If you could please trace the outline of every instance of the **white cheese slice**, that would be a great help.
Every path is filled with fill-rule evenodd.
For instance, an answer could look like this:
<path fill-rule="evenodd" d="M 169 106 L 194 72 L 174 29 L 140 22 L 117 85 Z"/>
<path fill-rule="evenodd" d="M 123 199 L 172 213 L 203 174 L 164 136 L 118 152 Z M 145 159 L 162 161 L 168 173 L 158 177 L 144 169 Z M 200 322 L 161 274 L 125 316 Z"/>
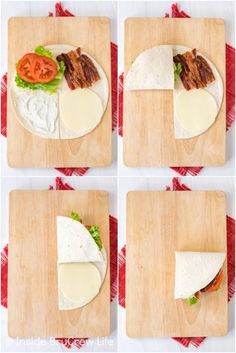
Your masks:
<path fill-rule="evenodd" d="M 103 109 L 102 102 L 99 96 L 91 90 L 85 88 L 81 89 L 80 88 L 71 91 L 67 90 L 59 96 L 59 106 L 61 117 L 63 121 L 67 128 L 75 132 L 79 133 L 93 129 L 98 125 L 103 115 Z"/>
<path fill-rule="evenodd" d="M 214 122 L 218 112 L 217 106 L 216 102 L 214 98 L 207 90 L 201 89 L 193 89 L 188 91 L 184 90 L 180 91 L 178 95 L 175 100 L 175 111 L 178 121 L 183 128 L 188 131 L 195 133 L 199 131 L 206 131 Z"/>
<path fill-rule="evenodd" d="M 92 237 L 89 232 L 83 224 L 70 218 L 70 217 L 57 216 L 57 241 L 58 261 L 59 263 L 78 262 L 99 262 L 103 261 L 103 256 L 97 245 Z"/>
<path fill-rule="evenodd" d="M 132 64 L 129 70 L 125 79 L 125 89 L 129 90 L 162 89 L 174 89 L 174 80 L 173 57 L 173 50 L 171 45 L 160 45 L 146 50 L 141 53 L 135 60 Z"/>
<path fill-rule="evenodd" d="M 61 288 L 59 276 L 58 277 L 58 296 L 59 310 L 71 310 L 79 308 L 89 303 L 89 301 L 88 300 L 77 302 L 74 301 L 65 296 Z M 95 262 L 93 263 L 99 271 L 101 279 L 101 283 L 100 288 L 106 276 L 107 264 L 107 257 L 105 249 L 104 250 L 104 246 L 101 251 L 103 257 L 103 261 L 101 262 Z M 58 267 L 62 264 L 58 263 Z"/>
<path fill-rule="evenodd" d="M 79 262 L 75 263 L 58 264 L 58 276 L 59 288 L 63 294 L 65 298 L 75 303 L 78 307 L 85 304 L 89 302 L 98 294 L 102 281 L 99 271 L 95 265 L 89 262 Z"/>

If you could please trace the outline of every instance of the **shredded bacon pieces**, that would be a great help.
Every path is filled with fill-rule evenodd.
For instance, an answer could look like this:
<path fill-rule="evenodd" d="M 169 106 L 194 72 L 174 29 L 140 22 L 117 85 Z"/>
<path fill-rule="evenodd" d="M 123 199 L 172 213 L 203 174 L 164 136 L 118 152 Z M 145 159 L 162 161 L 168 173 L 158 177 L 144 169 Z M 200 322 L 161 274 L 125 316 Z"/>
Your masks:
<path fill-rule="evenodd" d="M 73 50 L 67 53 L 63 53 L 57 57 L 58 62 L 63 61 L 65 65 L 65 70 L 64 74 L 67 81 L 69 87 L 73 90 L 79 87 L 82 88 L 87 88 L 100 79 L 98 72 L 91 59 L 86 55 L 81 53 L 81 49 L 77 48 L 76 50 Z"/>
<path fill-rule="evenodd" d="M 193 51 L 189 51 L 181 55 L 181 54 L 174 56 L 174 61 L 176 64 L 180 63 L 182 67 L 182 72 L 181 70 L 180 77 L 182 82 L 186 90 L 190 90 L 194 88 L 201 88 L 208 87 L 206 86 L 215 80 L 214 75 L 210 67 L 206 61 L 202 56 L 196 55 L 196 49 L 191 50 Z"/>

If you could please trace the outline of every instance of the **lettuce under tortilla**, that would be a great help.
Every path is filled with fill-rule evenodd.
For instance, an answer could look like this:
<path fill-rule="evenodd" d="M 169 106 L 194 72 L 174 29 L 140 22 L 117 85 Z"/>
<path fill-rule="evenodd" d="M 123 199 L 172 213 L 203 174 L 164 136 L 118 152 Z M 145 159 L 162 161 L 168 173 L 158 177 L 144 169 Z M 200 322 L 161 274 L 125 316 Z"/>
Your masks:
<path fill-rule="evenodd" d="M 24 81 L 16 72 L 15 81 L 17 86 L 23 88 L 28 88 L 32 90 L 41 90 L 45 91 L 49 93 L 56 93 L 58 87 L 64 74 L 65 67 L 64 62 L 57 62 L 52 53 L 47 49 L 42 46 L 38 46 L 34 51 L 36 54 L 51 58 L 52 59 L 58 64 L 58 72 L 56 77 L 51 81 L 47 83 L 31 83 Z"/>
<path fill-rule="evenodd" d="M 100 230 L 98 226 L 94 225 L 88 228 L 88 230 L 96 243 L 99 249 L 100 250 L 101 250 L 103 245 L 102 244 L 101 238 L 100 235 Z"/>
<path fill-rule="evenodd" d="M 86 226 L 86 227 L 97 245 L 99 249 L 100 251 L 103 247 L 100 235 L 100 230 L 98 226 L 94 225 L 92 226 Z M 71 212 L 71 216 L 70 217 L 74 220 L 78 221 L 82 223 L 82 220 L 78 213 L 75 212 Z"/>
<path fill-rule="evenodd" d="M 192 296 L 188 298 L 188 301 L 189 305 L 192 305 L 197 303 L 198 302 L 198 298 L 196 296 Z"/>
<path fill-rule="evenodd" d="M 78 213 L 74 212 L 71 212 L 71 216 L 70 217 L 74 220 L 78 221 L 82 223 L 82 220 Z"/>
<path fill-rule="evenodd" d="M 176 81 L 180 75 L 182 71 L 182 67 L 181 63 L 174 63 L 174 80 Z"/>

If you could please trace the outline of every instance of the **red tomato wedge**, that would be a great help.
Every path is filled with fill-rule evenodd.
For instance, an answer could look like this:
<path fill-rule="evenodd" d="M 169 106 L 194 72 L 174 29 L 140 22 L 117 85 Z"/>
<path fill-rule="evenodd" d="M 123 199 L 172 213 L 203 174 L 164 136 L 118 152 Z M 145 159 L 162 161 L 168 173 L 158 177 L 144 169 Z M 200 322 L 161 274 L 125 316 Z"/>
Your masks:
<path fill-rule="evenodd" d="M 34 83 L 46 83 L 52 81 L 56 77 L 58 70 L 57 63 L 50 58 L 42 56 L 32 53 L 28 53 L 22 57 L 18 63 L 16 69 L 18 74 L 21 78 L 27 82 Z"/>

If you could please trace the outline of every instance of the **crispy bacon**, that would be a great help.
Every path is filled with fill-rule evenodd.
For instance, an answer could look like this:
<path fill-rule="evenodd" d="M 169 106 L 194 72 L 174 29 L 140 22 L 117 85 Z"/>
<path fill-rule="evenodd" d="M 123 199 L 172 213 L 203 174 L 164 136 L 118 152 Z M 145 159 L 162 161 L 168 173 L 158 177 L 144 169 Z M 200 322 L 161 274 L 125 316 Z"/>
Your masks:
<path fill-rule="evenodd" d="M 63 61 L 65 65 L 65 70 L 64 74 L 67 81 L 69 87 L 73 90 L 79 87 L 81 88 L 90 87 L 94 83 L 100 79 L 100 77 L 96 68 L 91 59 L 86 55 L 81 53 L 81 49 L 77 48 L 76 50 L 73 50 L 67 53 L 63 53 L 56 57 L 58 61 Z"/>
<path fill-rule="evenodd" d="M 186 90 L 190 90 L 194 88 L 201 88 L 208 87 L 206 86 L 215 80 L 214 75 L 210 67 L 207 62 L 202 56 L 196 55 L 196 49 L 191 50 L 193 51 L 189 51 L 183 54 L 179 54 L 173 57 L 176 64 L 180 63 L 182 67 L 182 72 L 181 70 L 180 77 L 182 82 Z"/>

